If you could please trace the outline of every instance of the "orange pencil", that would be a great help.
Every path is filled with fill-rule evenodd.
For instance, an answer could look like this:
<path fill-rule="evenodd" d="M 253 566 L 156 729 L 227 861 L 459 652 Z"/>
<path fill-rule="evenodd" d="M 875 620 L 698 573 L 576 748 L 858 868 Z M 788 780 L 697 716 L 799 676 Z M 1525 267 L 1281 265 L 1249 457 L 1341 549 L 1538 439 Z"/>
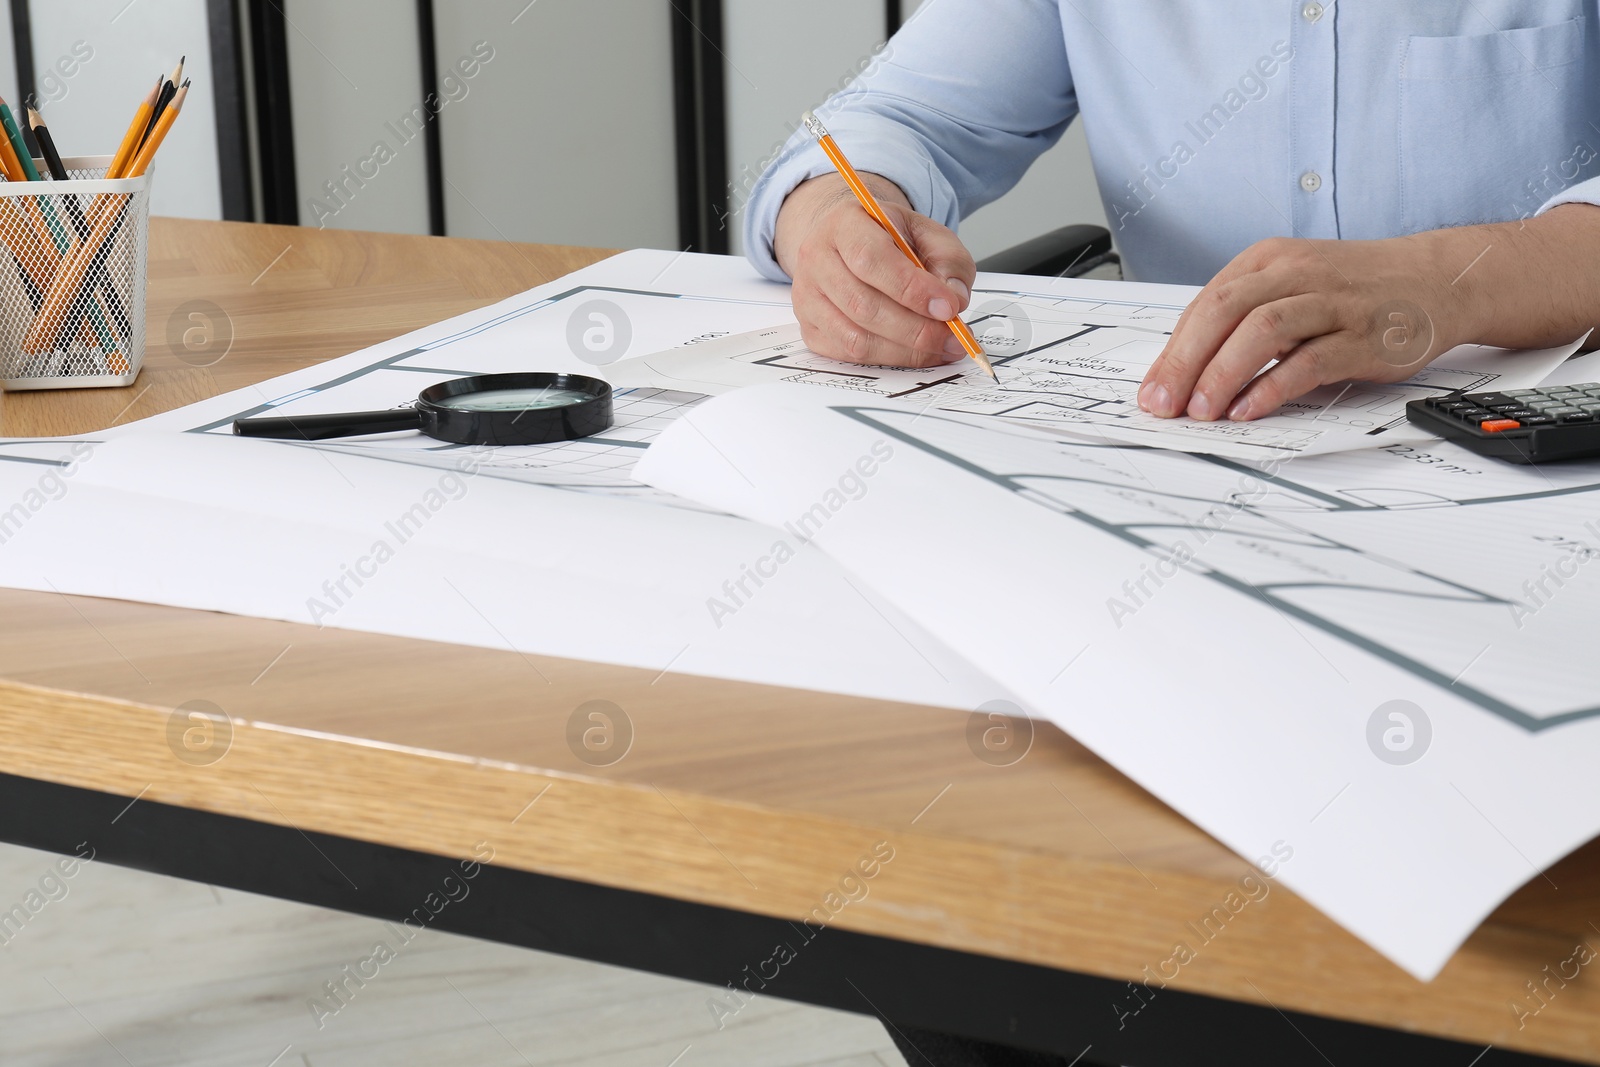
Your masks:
<path fill-rule="evenodd" d="M 7 180 L 14 181 L 26 181 L 28 178 L 21 165 L 19 157 L 8 136 L 0 135 L 0 170 L 4 171 Z"/>
<path fill-rule="evenodd" d="M 40 239 L 40 233 L 30 225 L 16 199 L 8 197 L 0 199 L 0 239 L 12 253 L 29 289 L 29 297 L 35 311 L 40 305 L 53 273 L 53 267 L 31 253 Z"/>
<path fill-rule="evenodd" d="M 60 256 L 43 225 L 43 218 L 37 214 L 37 206 L 30 199 L 7 197 L 0 201 L 0 232 L 42 295 L 46 291 L 60 261 Z"/>
<path fill-rule="evenodd" d="M 809 132 L 814 136 L 869 215 L 888 232 L 900 250 L 918 269 L 927 270 L 916 252 L 901 234 L 822 124 L 809 110 L 803 117 L 803 122 Z M 949 320 L 947 324 L 969 356 L 997 383 L 998 378 L 988 357 L 968 326 L 958 316 Z"/>
<path fill-rule="evenodd" d="M 61 331 L 95 257 L 101 252 L 112 234 L 126 198 L 115 194 L 102 194 L 90 208 L 90 235 L 70 249 L 55 276 L 42 305 L 24 339 L 23 350 L 30 353 L 47 351 Z M 137 177 L 144 173 L 180 111 L 188 88 L 187 82 L 175 95 L 132 161 L 126 166 L 124 177 Z M 109 357 L 112 373 L 126 373 L 126 364 L 118 352 Z"/>
<path fill-rule="evenodd" d="M 125 178 L 141 176 L 147 169 L 181 110 L 190 83 L 186 80 L 157 119 L 154 126 L 138 145 L 136 150 L 116 173 L 108 172 L 108 177 Z M 91 205 L 89 212 L 90 227 L 97 227 L 103 220 L 102 216 L 115 205 L 123 203 L 119 194 L 100 194 Z M 91 233 L 90 242 L 95 237 Z"/>
<path fill-rule="evenodd" d="M 168 132 L 178 116 L 185 100 L 189 82 L 185 81 L 162 112 L 155 125 L 126 168 L 125 177 L 138 177 L 145 172 Z"/>
<path fill-rule="evenodd" d="M 157 95 L 151 116 L 140 140 L 141 144 L 149 137 L 156 123 L 179 87 L 186 56 L 183 56 L 171 74 L 159 83 Z"/>
<path fill-rule="evenodd" d="M 164 79 L 158 76 L 156 83 L 148 95 L 141 103 L 107 171 L 106 178 L 117 178 L 122 176 L 121 172 L 132 158 L 138 149 L 141 137 L 153 112 L 155 103 Z"/>
<path fill-rule="evenodd" d="M 32 251 L 26 256 L 28 273 L 37 281 L 40 267 L 44 269 L 46 275 L 44 281 L 48 285 L 48 278 L 59 264 L 61 255 L 37 201 L 30 197 L 17 199 L 11 206 L 11 210 L 19 212 L 26 217 L 26 224 L 34 231 L 32 240 L 25 246 Z M 28 180 L 9 137 L 0 132 L 0 170 L 8 181 L 23 182 Z"/>

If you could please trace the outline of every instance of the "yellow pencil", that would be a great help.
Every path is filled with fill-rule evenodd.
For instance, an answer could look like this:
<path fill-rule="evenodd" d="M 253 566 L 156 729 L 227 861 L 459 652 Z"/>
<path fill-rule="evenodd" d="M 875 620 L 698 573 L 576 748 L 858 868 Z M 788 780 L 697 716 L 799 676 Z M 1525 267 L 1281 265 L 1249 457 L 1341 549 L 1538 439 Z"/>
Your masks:
<path fill-rule="evenodd" d="M 36 312 L 39 307 L 54 271 L 54 264 L 48 262 L 47 257 L 33 254 L 33 250 L 40 245 L 41 233 L 24 214 L 25 210 L 15 197 L 0 198 L 0 239 L 12 253 L 18 266 L 25 276 L 31 304 Z M 53 251 L 54 247 L 46 237 L 44 244 Z"/>
<path fill-rule="evenodd" d="M 151 114 L 141 135 L 140 144 L 149 137 L 153 130 L 155 122 L 159 120 L 161 114 L 175 94 L 179 87 L 186 56 L 180 58 L 172 73 L 158 82 L 158 90 Z"/>
<path fill-rule="evenodd" d="M 155 125 L 126 168 L 125 177 L 138 177 L 144 173 L 181 110 L 189 85 L 187 81 L 178 90 L 157 120 Z"/>
<path fill-rule="evenodd" d="M 888 232 L 900 250 L 918 269 L 927 270 L 916 252 L 901 234 L 822 124 L 809 110 L 802 119 L 807 130 L 814 136 L 869 215 Z M 998 378 L 987 355 L 965 322 L 957 316 L 949 320 L 947 324 L 969 356 L 997 383 Z"/>
<path fill-rule="evenodd" d="M 8 181 L 27 181 L 27 177 L 21 166 L 19 158 L 8 137 L 0 135 L 0 170 L 3 170 Z"/>
<path fill-rule="evenodd" d="M 24 339 L 22 347 L 25 352 L 37 353 L 49 350 L 65 324 L 68 314 L 94 260 L 109 240 L 127 198 L 118 194 L 101 194 L 90 207 L 90 235 L 70 248 L 52 282 L 41 307 Z M 187 82 L 174 96 L 134 158 L 126 167 L 124 177 L 137 177 L 144 173 L 181 110 L 188 87 Z M 108 359 L 113 373 L 126 373 L 127 363 L 120 352 L 113 352 Z"/>
<path fill-rule="evenodd" d="M 155 85 L 139 107 L 107 171 L 106 178 L 118 178 L 123 176 L 121 172 L 136 153 L 143 133 L 148 124 L 164 79 L 158 76 Z"/>

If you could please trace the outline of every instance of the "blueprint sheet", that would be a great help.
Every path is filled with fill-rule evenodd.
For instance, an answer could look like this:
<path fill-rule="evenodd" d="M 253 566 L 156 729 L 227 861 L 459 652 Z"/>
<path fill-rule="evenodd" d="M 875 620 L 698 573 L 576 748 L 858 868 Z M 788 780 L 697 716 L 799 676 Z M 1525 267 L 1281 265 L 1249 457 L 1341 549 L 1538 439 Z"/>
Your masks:
<path fill-rule="evenodd" d="M 1264 841 L 1293 844 L 1284 880 L 1418 975 L 1430 974 L 1496 898 L 1587 835 L 1574 821 L 1592 807 L 1593 617 L 1600 500 L 1589 493 L 1591 466 L 1520 472 L 1438 445 L 1412 443 L 1274 464 L 1124 447 L 1071 435 L 1102 427 L 1017 422 L 906 405 L 899 373 L 805 361 L 794 411 L 764 395 L 707 398 L 727 386 L 638 376 L 640 354 L 713 351 L 725 338 L 794 324 L 787 287 L 759 280 L 740 260 L 639 250 L 532 291 L 343 358 L 82 440 L 0 440 L 0 585 L 126 599 L 967 709 L 1005 698 L 1055 721 L 1247 857 Z M 508 370 L 568 370 L 610 377 L 618 389 L 616 428 L 590 440 L 556 445 L 472 449 L 405 434 L 312 444 L 235 438 L 235 417 L 391 407 L 444 378 Z M 1126 306 L 1120 329 L 1149 332 L 1192 292 L 1161 285 L 984 277 L 991 294 Z M 1398 699 L 1432 720 L 1425 757 L 1405 766 L 1381 762 L 1365 740 L 1374 710 Z M 628 322 L 620 363 L 594 362 L 571 342 L 600 300 Z M 792 431 L 822 435 L 773 454 Z"/>
<path fill-rule="evenodd" d="M 653 485 L 772 525 L 800 523 L 867 456 L 874 471 L 865 491 L 819 523 L 814 541 L 901 610 L 1017 694 L 1031 713 L 1051 720 L 1244 856 L 1272 855 L 1275 844 L 1292 849 L 1282 881 L 1414 975 L 1428 980 L 1500 899 L 1600 830 L 1593 769 L 1600 760 L 1600 511 L 1600 462 L 1529 470 L 1486 460 L 1442 443 L 1408 444 L 1266 464 L 1060 438 L 1007 424 L 811 387 L 770 384 L 710 400 L 660 439 L 636 472 Z M 942 557 L 951 544 L 968 549 L 959 568 Z"/>
<path fill-rule="evenodd" d="M 1009 696 L 813 548 L 794 540 L 776 554 L 774 531 L 635 482 L 631 466 L 661 429 L 704 396 L 680 390 L 620 389 L 615 428 L 589 440 L 553 445 L 489 448 L 454 446 L 413 433 L 314 443 L 237 439 L 230 423 L 241 416 L 385 408 L 404 403 L 433 382 L 468 374 L 518 370 L 563 370 L 605 375 L 575 352 L 568 333 L 598 299 L 627 316 L 634 350 L 649 351 L 792 318 L 786 287 L 760 281 L 741 260 L 643 251 L 626 253 L 546 286 L 340 359 L 78 441 L 0 440 L 0 586 L 111 597 L 704 675 L 962 708 Z M 762 579 L 777 554 L 784 581 Z"/>
<path fill-rule="evenodd" d="M 1404 414 L 1406 401 L 1456 390 L 1506 389 L 1538 385 L 1579 346 L 1516 352 L 1474 345 L 1451 350 L 1411 378 L 1397 383 L 1348 383 L 1322 387 L 1283 406 L 1276 414 L 1249 422 L 1160 419 L 1139 410 L 1136 393 L 1194 290 L 1175 286 L 1144 286 L 1136 297 L 984 290 L 981 284 L 965 317 L 991 357 L 1000 381 L 995 383 L 970 360 L 923 370 L 851 366 L 817 355 L 804 346 L 799 326 L 792 322 L 628 360 L 612 369 L 614 381 L 716 392 L 777 380 L 890 397 L 943 410 L 1003 419 L 1043 429 L 1093 434 L 1105 440 L 1251 459 L 1304 455 L 1369 448 L 1383 443 L 1430 440 L 1432 435 L 1409 424 Z M 1047 284 L 1020 278 L 1027 285 Z"/>

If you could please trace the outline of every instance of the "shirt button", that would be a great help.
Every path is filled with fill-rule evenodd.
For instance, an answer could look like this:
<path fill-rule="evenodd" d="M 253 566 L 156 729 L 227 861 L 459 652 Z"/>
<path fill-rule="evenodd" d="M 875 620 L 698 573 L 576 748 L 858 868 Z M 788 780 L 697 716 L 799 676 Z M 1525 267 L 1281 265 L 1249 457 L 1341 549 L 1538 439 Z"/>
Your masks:
<path fill-rule="evenodd" d="M 1299 183 L 1301 188 L 1308 193 L 1315 193 L 1321 188 L 1322 180 L 1316 172 L 1312 171 L 1308 171 L 1301 176 Z"/>
<path fill-rule="evenodd" d="M 1320 3 L 1314 1 L 1305 3 L 1301 9 L 1301 14 L 1303 19 L 1308 22 L 1313 23 L 1319 20 L 1324 13 L 1324 6 Z"/>

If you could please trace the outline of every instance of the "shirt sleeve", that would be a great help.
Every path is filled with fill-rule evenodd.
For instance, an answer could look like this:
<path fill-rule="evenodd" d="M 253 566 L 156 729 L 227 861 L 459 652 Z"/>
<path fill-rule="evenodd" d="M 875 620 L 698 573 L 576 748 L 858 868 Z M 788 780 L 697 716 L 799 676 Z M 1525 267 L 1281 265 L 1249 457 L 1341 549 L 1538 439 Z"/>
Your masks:
<path fill-rule="evenodd" d="M 961 218 L 1009 191 L 1038 156 L 1057 142 L 1078 110 L 1066 52 L 1059 0 L 928 0 L 860 77 L 815 110 L 857 171 L 881 174 L 901 187 L 916 210 L 954 229 Z M 753 188 L 745 207 L 744 233 L 747 258 L 766 278 L 789 281 L 773 254 L 773 238 L 778 211 L 787 195 L 804 180 L 833 171 L 825 155 L 802 127 L 796 130 Z"/>
<path fill-rule="evenodd" d="M 1582 203 L 1600 206 L 1600 177 L 1594 177 L 1578 183 L 1561 192 L 1543 204 L 1536 213 L 1540 215 L 1555 207 L 1572 203 Z"/>

